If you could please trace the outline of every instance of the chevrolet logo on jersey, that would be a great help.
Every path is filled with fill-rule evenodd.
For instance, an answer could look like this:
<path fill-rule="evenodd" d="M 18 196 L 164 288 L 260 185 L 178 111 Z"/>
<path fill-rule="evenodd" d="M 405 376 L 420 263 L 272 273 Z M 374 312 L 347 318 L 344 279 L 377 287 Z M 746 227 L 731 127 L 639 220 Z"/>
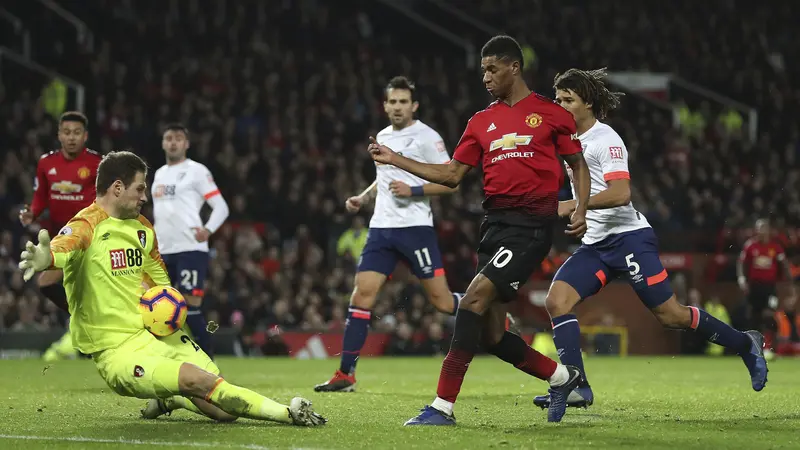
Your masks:
<path fill-rule="evenodd" d="M 82 190 L 82 186 L 78 184 L 68 181 L 62 181 L 51 184 L 51 190 L 63 194 L 70 194 L 79 192 Z"/>
<path fill-rule="evenodd" d="M 490 143 L 490 151 L 494 151 L 499 149 L 506 150 L 514 150 L 520 145 L 524 146 L 529 145 L 532 139 L 532 135 L 522 135 L 518 136 L 517 133 L 504 134 L 500 139 L 495 140 Z"/>

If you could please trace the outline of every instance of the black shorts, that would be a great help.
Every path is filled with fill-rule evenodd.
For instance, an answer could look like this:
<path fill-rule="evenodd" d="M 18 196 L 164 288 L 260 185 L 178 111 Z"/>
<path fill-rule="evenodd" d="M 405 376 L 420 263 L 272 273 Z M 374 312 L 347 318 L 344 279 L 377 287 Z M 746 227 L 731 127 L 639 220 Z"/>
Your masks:
<path fill-rule="evenodd" d="M 747 297 L 750 304 L 754 312 L 761 313 L 767 308 L 769 307 L 769 302 L 771 297 L 777 297 L 777 288 L 775 284 L 751 283 L 749 287 L 749 291 Z"/>
<path fill-rule="evenodd" d="M 478 250 L 478 262 L 477 271 L 487 277 L 495 286 L 498 292 L 500 301 L 509 302 L 516 299 L 519 288 L 524 285 L 549 253 L 552 244 L 553 230 L 552 224 L 546 223 L 536 226 L 522 226 L 499 222 L 487 222 L 482 223 L 481 230 L 481 240 Z"/>

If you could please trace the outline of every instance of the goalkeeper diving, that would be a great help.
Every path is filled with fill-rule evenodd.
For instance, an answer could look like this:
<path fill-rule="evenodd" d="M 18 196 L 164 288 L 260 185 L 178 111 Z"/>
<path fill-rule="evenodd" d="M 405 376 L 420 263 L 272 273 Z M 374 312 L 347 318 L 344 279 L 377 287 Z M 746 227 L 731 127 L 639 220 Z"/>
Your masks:
<path fill-rule="evenodd" d="M 305 426 L 323 425 L 327 420 L 313 411 L 310 400 L 293 398 L 287 407 L 248 389 L 231 384 L 219 376 L 219 368 L 182 330 L 163 338 L 157 338 L 145 329 L 138 305 L 144 284 L 166 286 L 171 284 L 159 252 L 153 225 L 139 212 L 146 201 L 146 181 L 147 167 L 143 160 L 131 152 L 119 151 L 105 155 L 98 168 L 96 183 L 97 197 L 95 202 L 75 215 L 51 242 L 47 230 L 39 231 L 39 244 L 27 243 L 19 264 L 25 280 L 30 280 L 36 272 L 57 268 L 63 270 L 69 310 L 73 346 L 83 353 L 91 355 L 102 378 L 119 395 L 152 400 L 142 412 L 143 417 L 149 419 L 183 408 L 219 421 L 231 421 L 241 417 Z"/>

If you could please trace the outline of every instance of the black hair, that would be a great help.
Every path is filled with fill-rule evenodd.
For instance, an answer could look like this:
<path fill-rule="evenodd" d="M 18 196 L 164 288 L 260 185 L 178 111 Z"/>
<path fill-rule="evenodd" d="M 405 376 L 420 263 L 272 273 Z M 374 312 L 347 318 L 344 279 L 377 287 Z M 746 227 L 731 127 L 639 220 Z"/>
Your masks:
<path fill-rule="evenodd" d="M 78 122 L 83 125 L 84 129 L 88 129 L 88 120 L 86 116 L 82 113 L 77 111 L 67 111 L 62 114 L 59 119 L 59 127 L 65 122 Z"/>
<path fill-rule="evenodd" d="M 97 195 L 102 197 L 115 181 L 120 180 L 126 188 L 134 181 L 137 173 L 144 173 L 146 176 L 148 168 L 145 162 L 137 155 L 129 151 L 112 151 L 103 157 L 97 169 L 96 187 Z"/>
<path fill-rule="evenodd" d="M 385 89 L 385 92 L 387 96 L 390 89 L 399 89 L 408 90 L 411 95 L 411 101 L 414 102 L 415 100 L 415 84 L 405 76 L 394 76 L 388 83 Z"/>
<path fill-rule="evenodd" d="M 591 70 L 583 70 L 572 68 L 565 72 L 557 75 L 554 80 L 554 89 L 559 90 L 570 90 L 577 94 L 586 104 L 590 104 L 594 116 L 599 119 L 604 119 L 610 111 L 620 106 L 620 99 L 625 93 L 610 91 L 603 80 L 607 76 L 606 68 Z"/>
<path fill-rule="evenodd" d="M 188 141 L 189 137 L 189 131 L 187 127 L 181 123 L 176 122 L 174 123 L 170 123 L 165 126 L 162 135 L 168 131 L 178 131 L 182 132 L 185 136 Z"/>
<path fill-rule="evenodd" d="M 513 38 L 507 35 L 498 35 L 491 38 L 481 49 L 481 58 L 491 56 L 508 61 L 510 63 L 518 60 L 521 70 L 524 66 L 524 62 L 522 50 L 518 42 Z"/>

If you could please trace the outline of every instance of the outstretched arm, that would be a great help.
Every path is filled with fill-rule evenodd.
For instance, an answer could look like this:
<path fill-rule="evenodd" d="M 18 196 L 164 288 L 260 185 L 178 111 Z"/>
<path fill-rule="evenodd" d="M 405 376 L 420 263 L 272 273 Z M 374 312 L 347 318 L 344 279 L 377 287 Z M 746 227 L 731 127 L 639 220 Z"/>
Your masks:
<path fill-rule="evenodd" d="M 375 162 L 392 165 L 413 174 L 430 182 L 442 185 L 453 189 L 459 185 L 466 174 L 472 167 L 464 164 L 456 160 L 452 160 L 446 164 L 432 164 L 419 162 L 400 155 L 395 152 L 387 146 L 378 144 L 374 137 L 370 137 L 371 142 L 368 148 Z"/>

